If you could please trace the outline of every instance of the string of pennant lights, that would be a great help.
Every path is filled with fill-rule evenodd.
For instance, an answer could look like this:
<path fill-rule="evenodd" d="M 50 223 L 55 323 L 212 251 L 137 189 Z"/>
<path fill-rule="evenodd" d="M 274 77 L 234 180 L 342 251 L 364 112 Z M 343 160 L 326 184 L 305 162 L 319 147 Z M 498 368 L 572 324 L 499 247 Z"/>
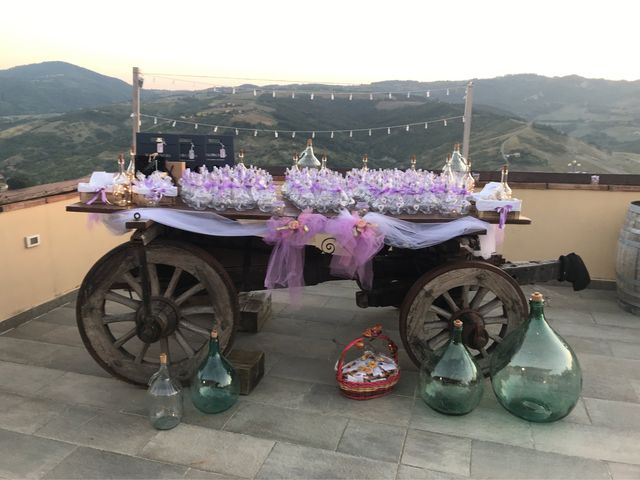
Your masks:
<path fill-rule="evenodd" d="M 409 132 L 415 129 L 427 130 L 431 126 L 439 125 L 445 127 L 452 121 L 460 120 L 464 124 L 464 116 L 462 115 L 418 122 L 394 125 L 373 127 L 326 130 L 299 130 L 271 129 L 240 127 L 225 125 L 220 125 L 183 120 L 145 114 L 141 113 L 139 117 L 153 119 L 153 126 L 157 126 L 159 123 L 172 125 L 170 126 L 175 128 L 178 124 L 185 125 L 191 125 L 196 131 L 200 128 L 211 129 L 213 133 L 226 132 L 231 131 L 237 136 L 243 133 L 248 133 L 256 137 L 260 134 L 266 134 L 273 135 L 275 139 L 285 135 L 295 139 L 296 134 L 302 134 L 314 138 L 318 135 L 329 135 L 331 139 L 340 134 L 347 134 L 351 138 L 358 133 L 365 133 L 372 137 L 374 132 L 382 132 L 386 131 L 388 135 L 397 130 Z"/>
<path fill-rule="evenodd" d="M 392 100 L 418 98 L 430 98 L 435 94 L 450 96 L 453 92 L 466 91 L 467 85 L 454 85 L 450 86 L 417 90 L 405 90 L 399 91 L 355 89 L 345 90 L 343 86 L 355 88 L 355 84 L 321 84 L 328 87 L 336 86 L 341 88 L 335 90 L 317 89 L 311 89 L 302 85 L 294 85 L 288 89 L 281 86 L 274 88 L 244 86 L 240 87 L 234 86 L 222 86 L 217 84 L 189 79 L 187 80 L 179 77 L 200 78 L 223 78 L 191 75 L 172 76 L 168 74 L 146 74 L 153 76 L 154 81 L 156 78 L 187 83 L 194 86 L 199 85 L 213 90 L 214 93 L 229 93 L 233 95 L 247 93 L 256 96 L 266 94 L 270 95 L 274 98 L 279 97 L 289 97 L 294 100 L 297 94 L 313 100 L 317 97 L 329 98 L 333 101 L 337 98 L 347 98 L 351 101 L 355 98 L 369 98 L 369 100 L 384 99 Z M 225 78 L 233 80 L 252 80 L 247 78 Z M 266 81 L 266 79 L 252 79 L 260 81 Z M 271 80 L 275 81 L 285 81 L 283 80 Z"/>

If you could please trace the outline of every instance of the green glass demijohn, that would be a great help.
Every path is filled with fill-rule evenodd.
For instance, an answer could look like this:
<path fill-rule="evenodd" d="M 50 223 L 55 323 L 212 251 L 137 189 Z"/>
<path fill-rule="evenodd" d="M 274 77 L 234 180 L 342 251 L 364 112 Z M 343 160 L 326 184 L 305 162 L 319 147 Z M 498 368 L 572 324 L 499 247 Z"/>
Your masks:
<path fill-rule="evenodd" d="M 501 405 L 511 413 L 526 420 L 534 422 L 551 422 L 561 419 L 570 413 L 578 401 L 582 387 L 582 376 L 580 367 L 575 354 L 570 347 L 547 323 L 544 316 L 544 299 L 542 294 L 535 292 L 530 299 L 530 313 L 527 321 L 509 335 L 498 345 L 491 358 L 490 370 L 493 390 Z"/>
<path fill-rule="evenodd" d="M 465 346 L 462 340 L 463 321 L 455 319 L 452 337 L 446 346 L 430 355 L 423 363 L 420 372 L 420 394 L 425 403 L 433 409 L 444 414 L 455 415 L 462 415 L 471 412 L 479 403 L 482 397 L 484 388 L 484 378 L 481 370 Z"/>
<path fill-rule="evenodd" d="M 180 423 L 183 412 L 183 407 L 182 388 L 179 383 L 170 376 L 169 370 L 167 364 L 167 355 L 163 352 L 160 356 L 160 369 L 149 379 L 149 387 L 147 392 L 148 414 L 149 419 L 154 428 L 161 430 L 167 430 L 176 426 Z"/>
<path fill-rule="evenodd" d="M 191 379 L 191 398 L 196 408 L 205 413 L 218 413 L 226 410 L 233 406 L 238 398 L 240 390 L 239 380 L 236 371 L 220 352 L 217 330 L 213 330 L 210 337 L 208 354 Z"/>

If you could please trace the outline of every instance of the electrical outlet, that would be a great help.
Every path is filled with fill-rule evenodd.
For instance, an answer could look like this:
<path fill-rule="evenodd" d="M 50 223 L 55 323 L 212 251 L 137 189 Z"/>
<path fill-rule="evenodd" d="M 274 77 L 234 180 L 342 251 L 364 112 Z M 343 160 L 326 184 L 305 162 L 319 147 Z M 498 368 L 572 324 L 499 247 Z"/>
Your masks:
<path fill-rule="evenodd" d="M 40 236 L 41 235 L 37 234 L 35 235 L 24 236 L 25 245 L 25 248 L 32 248 L 40 245 Z"/>

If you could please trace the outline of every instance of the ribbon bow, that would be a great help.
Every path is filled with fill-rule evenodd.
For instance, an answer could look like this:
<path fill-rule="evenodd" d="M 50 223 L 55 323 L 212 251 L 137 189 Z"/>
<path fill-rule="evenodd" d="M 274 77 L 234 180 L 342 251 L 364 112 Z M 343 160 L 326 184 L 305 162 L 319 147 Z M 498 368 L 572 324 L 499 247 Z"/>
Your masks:
<path fill-rule="evenodd" d="M 371 288 L 373 277 L 373 271 L 371 263 L 372 258 L 384 245 L 384 236 L 375 225 L 360 217 L 356 212 L 350 213 L 344 210 L 336 217 L 327 221 L 326 232 L 334 236 L 337 244 L 342 248 L 339 254 L 334 253 L 331 263 L 331 271 L 333 275 L 345 278 L 358 278 L 365 289 Z"/>
<path fill-rule="evenodd" d="M 500 207 L 496 207 L 495 211 L 499 214 L 499 227 L 500 229 L 504 229 L 506 222 L 508 214 L 512 209 L 514 207 L 510 204 L 506 204 L 506 205 Z"/>
<path fill-rule="evenodd" d="M 315 214 L 305 209 L 296 219 L 289 217 L 273 217 L 267 221 L 267 232 L 264 238 L 266 243 L 274 246 L 270 257 L 265 280 L 265 287 L 271 289 L 280 286 L 289 288 L 292 303 L 299 303 L 301 295 L 301 288 L 304 284 L 304 247 L 315 235 L 323 230 L 326 219 L 323 215 Z"/>
<path fill-rule="evenodd" d="M 100 198 L 103 204 L 112 204 L 108 201 L 106 193 L 106 187 L 101 187 L 97 192 L 90 200 L 86 202 L 87 205 L 91 205 L 95 202 Z"/>

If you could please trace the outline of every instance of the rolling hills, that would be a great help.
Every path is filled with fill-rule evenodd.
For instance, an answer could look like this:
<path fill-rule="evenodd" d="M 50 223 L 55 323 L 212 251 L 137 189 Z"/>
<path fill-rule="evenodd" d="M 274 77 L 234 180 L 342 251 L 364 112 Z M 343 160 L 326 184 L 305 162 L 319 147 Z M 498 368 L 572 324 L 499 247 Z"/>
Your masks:
<path fill-rule="evenodd" d="M 639 82 L 613 82 L 566 77 L 559 79 L 525 75 L 475 81 L 471 149 L 474 170 L 495 170 L 506 161 L 503 155 L 517 152 L 521 155 L 508 157 L 513 170 L 565 172 L 568 163 L 575 159 L 582 163 L 582 169 L 589 172 L 640 173 L 640 143 L 635 139 L 640 109 Z M 0 173 L 26 185 L 76 178 L 99 169 L 115 170 L 117 154 L 128 150 L 130 142 L 130 87 L 126 83 L 60 62 L 46 62 L 52 65 L 41 64 L 0 71 Z M 188 92 L 147 91 L 143 97 L 142 112 L 148 115 L 176 119 L 192 124 L 153 123 L 152 118 L 143 117 L 142 131 L 212 133 L 204 124 L 287 130 L 339 130 L 402 125 L 462 115 L 463 109 L 461 95 L 388 99 L 380 95 L 373 101 L 363 98 L 329 100 L 328 95 L 319 95 L 313 100 L 301 95 L 296 98 L 208 91 Z M 385 130 L 347 134 L 318 134 L 314 141 L 316 152 L 328 154 L 330 167 L 359 166 L 362 154 L 368 153 L 371 167 L 407 167 L 409 155 L 416 154 L 421 168 L 439 168 L 452 145 L 462 139 L 462 122 L 456 119 L 445 127 L 439 122 L 429 124 L 429 128 L 394 129 L 389 136 Z M 305 136 L 259 134 L 243 133 L 236 137 L 236 148 L 245 148 L 247 161 L 259 165 L 289 165 L 292 152 L 304 149 Z M 392 81 L 353 87 L 365 91 L 413 91 L 455 84 L 451 82 L 424 83 Z M 317 85 L 317 92 L 330 91 L 332 87 Z M 8 105 L 22 115 L 6 114 Z M 21 91 L 10 90 L 20 84 Z M 193 123 L 202 125 L 196 132 Z"/>

